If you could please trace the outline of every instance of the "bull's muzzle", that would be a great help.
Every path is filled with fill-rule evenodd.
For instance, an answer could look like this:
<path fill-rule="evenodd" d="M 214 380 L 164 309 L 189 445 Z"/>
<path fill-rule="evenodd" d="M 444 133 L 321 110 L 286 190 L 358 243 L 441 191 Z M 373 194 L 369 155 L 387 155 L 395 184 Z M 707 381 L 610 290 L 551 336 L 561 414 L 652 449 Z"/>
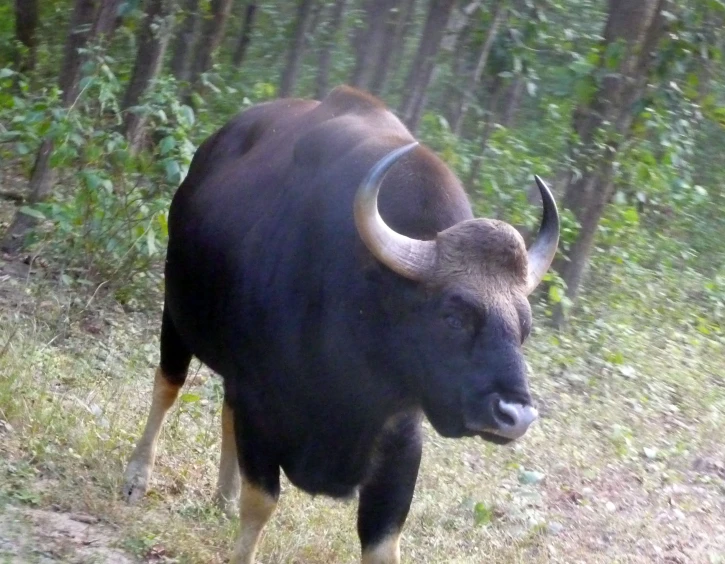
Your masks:
<path fill-rule="evenodd" d="M 514 440 L 523 436 L 531 425 L 538 417 L 538 411 L 532 406 L 527 403 L 521 403 L 505 400 L 498 394 L 490 394 L 481 402 L 469 402 L 466 407 L 466 427 L 471 431 L 494 435 L 505 439 Z"/>
<path fill-rule="evenodd" d="M 490 429 L 489 432 L 508 439 L 517 439 L 524 435 L 530 426 L 538 417 L 538 411 L 533 407 L 529 405 L 523 405 L 515 403 L 509 403 L 503 400 L 498 400 L 493 407 L 493 417 L 497 424 L 495 428 Z"/>

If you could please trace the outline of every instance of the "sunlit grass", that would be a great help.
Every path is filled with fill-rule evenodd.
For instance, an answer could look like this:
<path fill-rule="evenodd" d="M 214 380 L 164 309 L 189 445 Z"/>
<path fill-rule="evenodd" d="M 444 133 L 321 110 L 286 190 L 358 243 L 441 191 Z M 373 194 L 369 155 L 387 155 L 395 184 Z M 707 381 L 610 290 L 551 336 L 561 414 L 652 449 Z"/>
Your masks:
<path fill-rule="evenodd" d="M 557 337 L 543 329 L 536 332 L 526 349 L 532 369 L 531 385 L 541 407 L 542 420 L 514 447 L 498 448 L 473 439 L 445 440 L 427 428 L 423 463 L 402 546 L 405 562 L 649 562 L 681 553 L 687 561 L 705 561 L 725 551 L 722 516 L 725 509 L 725 476 L 717 469 L 725 441 L 721 432 L 725 402 L 722 343 L 685 328 L 663 340 L 664 327 L 627 331 L 606 326 L 588 338 L 582 334 Z M 219 447 L 219 381 L 195 363 L 182 401 L 175 407 L 164 430 L 151 491 L 139 506 L 127 507 L 119 497 L 123 468 L 145 419 L 157 348 L 156 313 L 127 315 L 104 302 L 84 309 L 60 292 L 51 300 L 22 293 L 25 308 L 4 312 L 0 328 L 0 419 L 12 425 L 12 431 L 0 431 L 0 500 L 5 503 L 90 513 L 117 527 L 117 545 L 138 557 L 163 549 L 165 557 L 182 562 L 224 562 L 233 541 L 236 523 L 221 516 L 211 504 Z M 280 505 L 266 531 L 259 556 L 260 562 L 356 562 L 359 550 L 355 532 L 355 503 L 308 497 L 284 482 Z M 523 484 L 532 470 L 538 478 Z"/>

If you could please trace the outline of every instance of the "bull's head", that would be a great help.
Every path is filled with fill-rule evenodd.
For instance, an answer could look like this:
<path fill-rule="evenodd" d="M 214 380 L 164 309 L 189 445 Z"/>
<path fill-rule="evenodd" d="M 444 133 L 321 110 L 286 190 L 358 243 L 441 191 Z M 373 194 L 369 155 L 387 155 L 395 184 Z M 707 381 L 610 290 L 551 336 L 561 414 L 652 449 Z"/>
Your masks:
<path fill-rule="evenodd" d="M 435 428 L 445 436 L 478 435 L 493 442 L 504 443 L 521 437 L 538 415 L 531 401 L 521 347 L 531 328 L 531 312 L 527 297 L 541 281 L 556 253 L 559 235 L 559 217 L 553 196 L 544 182 L 536 176 L 543 203 L 543 217 L 537 238 L 527 252 L 522 236 L 511 226 L 498 220 L 476 219 L 461 222 L 441 232 L 431 241 L 412 239 L 392 230 L 379 215 L 376 198 L 385 174 L 394 163 L 418 145 L 414 143 L 393 151 L 379 161 L 363 181 L 356 195 L 354 212 L 357 229 L 366 246 L 377 259 L 399 275 L 420 283 L 425 298 L 405 330 L 422 360 L 414 385 L 419 390 L 424 411 Z"/>

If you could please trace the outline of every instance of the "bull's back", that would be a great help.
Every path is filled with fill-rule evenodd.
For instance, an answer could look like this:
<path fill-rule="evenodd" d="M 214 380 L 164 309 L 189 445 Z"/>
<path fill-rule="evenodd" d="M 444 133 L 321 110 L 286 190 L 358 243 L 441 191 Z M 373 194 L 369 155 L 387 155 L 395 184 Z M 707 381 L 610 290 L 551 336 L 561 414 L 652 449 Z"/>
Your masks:
<path fill-rule="evenodd" d="M 241 362 L 250 365 L 250 359 L 238 356 L 256 348 L 254 359 L 286 356 L 287 364 L 299 364 L 302 345 L 298 339 L 306 318 L 318 316 L 318 311 L 338 300 L 323 287 L 351 288 L 358 281 L 357 256 L 367 253 L 355 231 L 352 214 L 355 189 L 369 168 L 388 151 L 413 139 L 404 126 L 375 99 L 342 87 L 321 102 L 282 100 L 257 106 L 242 113 L 206 141 L 196 153 L 188 175 L 173 199 L 169 220 L 169 244 L 166 269 L 166 300 L 174 325 L 197 357 L 220 373 L 230 372 Z M 380 200 L 381 213 L 393 228 L 412 236 L 428 238 L 471 214 L 463 189 L 440 194 L 440 185 L 459 186 L 456 180 L 439 176 L 451 174 L 431 155 L 417 163 L 396 167 L 384 184 Z"/>

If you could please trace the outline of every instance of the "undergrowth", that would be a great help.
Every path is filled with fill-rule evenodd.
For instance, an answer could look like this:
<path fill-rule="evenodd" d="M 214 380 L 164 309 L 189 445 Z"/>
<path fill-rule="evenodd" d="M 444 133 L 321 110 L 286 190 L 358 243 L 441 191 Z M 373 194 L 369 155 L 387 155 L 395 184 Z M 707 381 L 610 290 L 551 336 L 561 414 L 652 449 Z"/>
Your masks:
<path fill-rule="evenodd" d="M 427 428 L 424 460 L 402 548 L 407 562 L 469 562 L 626 561 L 650 562 L 669 554 L 683 554 L 687 561 L 710 561 L 725 550 L 721 537 L 713 536 L 725 505 L 725 473 L 717 460 L 725 445 L 720 432 L 725 406 L 722 337 L 692 322 L 701 314 L 693 307 L 672 323 L 665 322 L 671 313 L 656 318 L 658 324 L 638 325 L 639 317 L 656 304 L 622 310 L 611 306 L 615 293 L 607 301 L 586 300 L 583 316 L 597 316 L 596 321 L 575 322 L 569 333 L 553 333 L 540 321 L 527 346 L 532 388 L 542 413 L 541 421 L 514 448 L 499 448 L 474 440 L 444 440 Z M 128 507 L 119 500 L 122 470 L 145 419 L 157 350 L 158 308 L 132 314 L 120 308 L 110 295 L 98 295 L 90 303 L 53 282 L 9 279 L 0 328 L 0 437 L 0 497 L 1 503 L 89 512 L 118 527 L 118 546 L 141 559 L 160 553 L 170 562 L 223 562 L 232 543 L 236 525 L 222 517 L 211 504 L 218 454 L 220 391 L 218 379 L 195 364 L 185 389 L 164 430 L 152 488 L 140 506 Z M 280 504 L 261 547 L 261 562 L 353 562 L 358 558 L 354 519 L 356 505 L 306 496 L 285 483 Z"/>

